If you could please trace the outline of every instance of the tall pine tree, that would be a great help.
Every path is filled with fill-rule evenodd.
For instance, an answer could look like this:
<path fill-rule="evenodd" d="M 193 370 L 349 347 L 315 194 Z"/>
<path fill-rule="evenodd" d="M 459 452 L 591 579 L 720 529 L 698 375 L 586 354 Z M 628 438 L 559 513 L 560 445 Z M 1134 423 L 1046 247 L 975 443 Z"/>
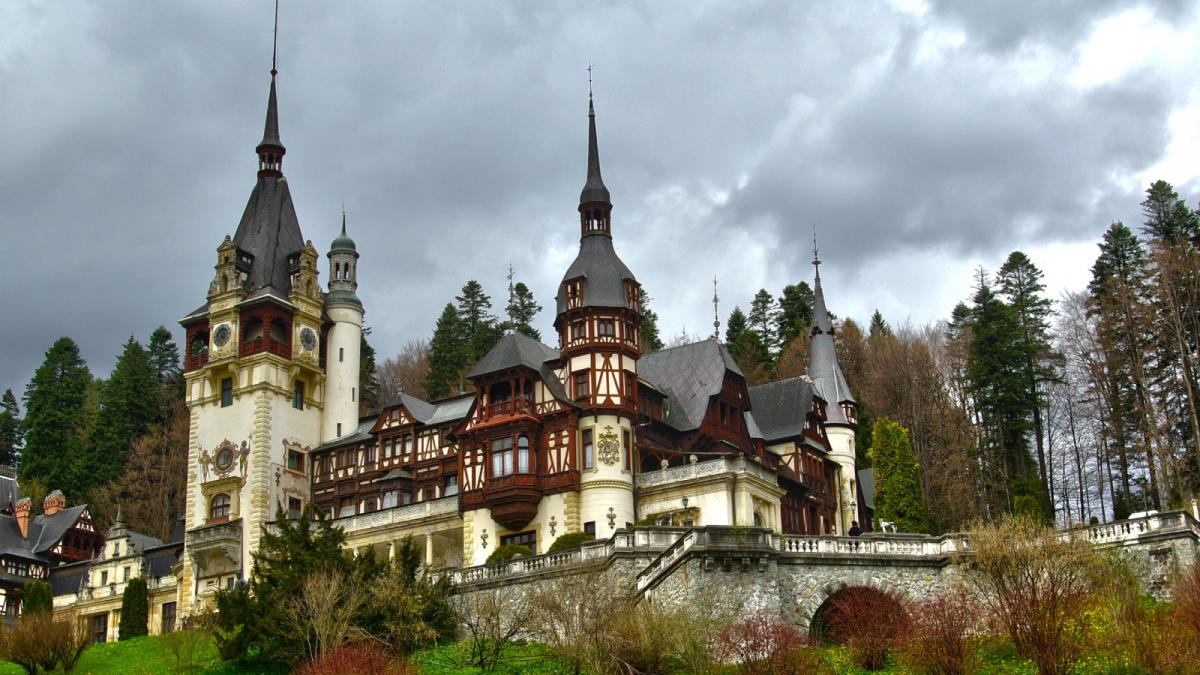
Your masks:
<path fill-rule="evenodd" d="M 153 424 L 165 421 L 160 404 L 160 382 L 149 355 L 135 339 L 130 337 L 117 361 L 111 376 L 102 389 L 95 434 L 84 465 L 85 473 L 81 478 L 86 482 L 97 485 L 109 482 L 120 477 L 132 445 Z"/>
<path fill-rule="evenodd" d="M 800 336 L 806 335 L 812 324 L 814 295 L 807 283 L 802 282 L 785 286 L 778 300 L 778 305 L 775 317 L 774 336 L 776 341 L 775 350 L 780 354 L 791 341 Z"/>
<path fill-rule="evenodd" d="M 725 340 L 725 344 L 726 348 L 732 351 L 743 333 L 748 329 L 748 323 L 746 315 L 740 308 L 735 306 L 726 323 Z"/>
<path fill-rule="evenodd" d="M 184 400 L 184 383 L 179 350 L 170 331 L 161 325 L 151 335 L 146 348 L 151 365 L 162 387 L 161 406 L 165 410 L 170 409 L 175 402 Z"/>
<path fill-rule="evenodd" d="M 492 306 L 490 297 L 484 292 L 482 286 L 475 280 L 469 280 L 462 288 L 461 295 L 456 296 L 458 319 L 468 363 L 473 364 L 491 349 L 504 334 L 491 310 Z"/>
<path fill-rule="evenodd" d="M 542 310 L 542 306 L 536 302 L 532 292 L 523 282 L 517 282 L 512 288 L 506 309 L 509 319 L 506 328 L 510 328 L 527 336 L 540 341 L 540 332 L 531 325 L 538 313 Z"/>
<path fill-rule="evenodd" d="M 431 399 L 437 399 L 459 391 L 468 360 L 458 312 L 453 304 L 448 303 L 437 321 L 434 333 L 429 345 L 429 369 L 426 377 L 425 388 L 426 392 Z"/>
<path fill-rule="evenodd" d="M 642 319 L 639 329 L 639 341 L 642 354 L 660 350 L 665 346 L 660 336 L 658 322 L 659 318 L 656 312 L 650 308 L 651 298 L 643 288 L 639 288 L 639 305 L 641 309 Z"/>
<path fill-rule="evenodd" d="M 52 489 L 61 489 L 69 498 L 82 496 L 80 477 L 91 424 L 88 396 L 92 378 L 75 342 L 66 336 L 54 342 L 26 388 L 25 395 L 25 443 L 21 456 L 20 474 L 22 481 L 36 479 Z"/>
<path fill-rule="evenodd" d="M 17 465 L 23 432 L 19 406 L 13 393 L 10 389 L 5 391 L 0 401 L 0 465 L 12 467 Z"/>
<path fill-rule="evenodd" d="M 777 311 L 773 296 L 764 289 L 760 289 L 753 298 L 748 319 L 749 329 L 756 333 L 761 343 L 766 346 L 768 350 L 777 343 L 774 332 Z"/>
<path fill-rule="evenodd" d="M 376 364 L 376 353 L 367 338 L 372 329 L 366 327 L 362 332 L 360 338 L 360 367 L 359 396 L 359 413 L 363 416 L 379 412 L 381 405 L 379 393 L 380 389 Z"/>

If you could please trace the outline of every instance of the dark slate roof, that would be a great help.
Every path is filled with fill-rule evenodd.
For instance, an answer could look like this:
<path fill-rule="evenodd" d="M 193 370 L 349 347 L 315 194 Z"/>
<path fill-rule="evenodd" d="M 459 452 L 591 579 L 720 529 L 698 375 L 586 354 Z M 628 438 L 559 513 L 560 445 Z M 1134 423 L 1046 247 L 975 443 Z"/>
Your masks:
<path fill-rule="evenodd" d="M 312 449 L 311 452 L 315 452 L 337 447 L 343 447 L 350 444 L 373 440 L 374 436 L 371 434 L 371 430 L 378 418 L 378 414 L 366 418 L 360 419 L 359 424 L 356 430 L 350 434 L 331 440 Z"/>
<path fill-rule="evenodd" d="M 404 406 L 415 419 L 423 423 L 427 423 L 435 414 L 437 410 L 436 406 L 416 397 L 402 392 L 397 397 L 389 406 L 400 404 Z"/>
<path fill-rule="evenodd" d="M 8 476 L 0 476 L 0 510 L 13 506 L 21 497 L 18 483 L 16 479 Z"/>
<path fill-rule="evenodd" d="M 874 508 L 874 484 L 875 480 L 873 467 L 857 471 L 858 479 L 858 486 L 862 494 L 862 500 L 866 507 L 873 510 Z"/>
<path fill-rule="evenodd" d="M 796 377 L 755 386 L 748 388 L 752 407 L 751 412 L 765 439 L 768 443 L 802 435 L 806 424 L 806 417 L 813 404 L 813 384 L 804 378 Z"/>
<path fill-rule="evenodd" d="M 667 424 L 681 431 L 689 431 L 698 428 L 704 416 L 710 397 L 721 391 L 726 370 L 743 375 L 732 357 L 722 344 L 710 338 L 699 342 L 650 353 L 641 357 L 638 362 L 638 375 L 657 389 L 667 395 Z"/>
<path fill-rule="evenodd" d="M 250 270 L 246 288 L 250 294 L 263 289 L 270 289 L 286 300 L 291 290 L 288 258 L 302 250 L 304 243 L 287 181 L 282 177 L 261 176 L 257 180 L 233 239 L 236 246 L 254 257 Z"/>
<path fill-rule="evenodd" d="M 500 341 L 480 359 L 467 375 L 469 379 L 515 367 L 526 367 L 537 372 L 555 397 L 563 401 L 570 401 L 556 375 L 546 364 L 559 358 L 559 351 L 545 345 L 522 333 L 514 331 L 502 337 Z"/>
<path fill-rule="evenodd" d="M 30 547 L 35 553 L 42 554 L 54 547 L 87 509 L 87 504 L 70 507 L 62 510 L 52 516 L 39 515 L 30 522 L 29 535 L 29 541 L 33 542 Z M 34 531 L 35 525 L 39 531 L 35 541 Z"/>
<path fill-rule="evenodd" d="M 628 305 L 625 288 L 625 280 L 637 282 L 634 275 L 616 254 L 610 236 L 584 236 L 581 240 L 579 253 L 564 275 L 563 281 L 580 277 L 585 279 L 582 305 L 586 307 L 601 307 L 622 308 Z M 562 314 L 566 309 L 566 284 L 560 284 L 557 299 L 557 313 Z"/>
<path fill-rule="evenodd" d="M 592 98 L 589 93 L 589 131 L 588 170 L 587 179 L 581 192 L 580 199 L 581 204 L 596 202 L 605 203 L 610 203 L 610 195 L 602 179 L 599 160 L 594 107 Z"/>
<path fill-rule="evenodd" d="M 343 211 L 342 220 L 342 225 L 340 234 L 334 239 L 330 247 L 328 255 L 340 250 L 348 251 L 357 253 L 355 241 L 349 237 L 346 230 L 346 221 L 345 214 Z"/>
<path fill-rule="evenodd" d="M 445 399 L 436 403 L 436 412 L 425 423 L 429 425 L 434 425 L 449 421 L 459 420 L 465 418 L 475 400 L 475 395 L 471 393 L 466 393 L 451 399 Z"/>
<path fill-rule="evenodd" d="M 130 531 L 128 534 L 130 541 L 135 551 L 144 551 L 162 546 L 164 543 L 161 539 L 140 533 Z"/>
<path fill-rule="evenodd" d="M 276 82 L 274 73 L 272 73 L 269 94 L 268 104 L 264 128 L 264 136 L 258 147 L 260 148 L 269 147 L 283 147 L 280 138 L 278 122 L 278 111 L 276 91 Z"/>
<path fill-rule="evenodd" d="M 82 583 L 88 571 L 90 561 L 85 560 L 61 565 L 51 569 L 49 582 L 54 596 L 76 594 L 82 587 Z"/>
<path fill-rule="evenodd" d="M 162 577 L 171 575 L 171 569 L 178 560 L 183 546 L 177 543 L 157 547 L 145 551 L 149 577 Z"/>
<path fill-rule="evenodd" d="M 854 402 L 854 398 L 838 363 L 832 325 L 825 302 L 818 269 L 815 281 L 813 323 L 808 374 L 821 397 L 829 404 L 826 409 L 827 421 L 833 423 L 847 423 L 839 404 L 845 401 Z"/>

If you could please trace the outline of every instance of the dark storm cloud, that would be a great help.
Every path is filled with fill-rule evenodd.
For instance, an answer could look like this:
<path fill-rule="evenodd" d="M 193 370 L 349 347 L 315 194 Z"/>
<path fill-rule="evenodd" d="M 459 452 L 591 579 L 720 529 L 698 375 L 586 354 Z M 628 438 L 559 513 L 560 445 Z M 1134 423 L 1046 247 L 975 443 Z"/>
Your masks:
<path fill-rule="evenodd" d="M 345 210 L 361 252 L 360 289 L 380 358 L 396 352 L 405 340 L 428 336 L 439 311 L 468 278 L 479 278 L 501 311 L 508 263 L 548 308 L 576 246 L 578 197 L 586 152 L 586 64 L 594 60 L 603 175 L 613 195 L 616 248 L 653 295 L 666 333 L 710 331 L 712 275 L 721 276 L 722 315 L 758 289 L 805 279 L 814 225 L 840 298 L 872 294 L 864 264 L 903 247 L 997 256 L 1021 244 L 1092 239 L 1115 214 L 1136 213 L 1138 185 L 1123 179 L 1160 159 L 1177 94 L 1152 69 L 1095 88 L 1075 89 L 1065 82 L 1075 48 L 1117 4 L 935 5 L 922 15 L 882 3 L 849 8 L 836 3 L 632 3 L 601 6 L 537 3 L 354 5 L 285 1 L 281 13 L 279 98 L 285 165 L 304 233 L 323 253 Z M 218 242 L 235 228 L 254 180 L 254 147 L 261 136 L 271 45 L 271 2 L 248 3 L 12 3 L 0 10 L 0 276 L 6 289 L 0 330 L 0 388 L 21 389 L 55 336 L 75 336 L 97 375 L 106 375 L 123 340 L 168 325 L 204 301 Z M 1013 56 L 1029 45 L 1041 50 L 1047 74 Z M 947 30 L 963 32 L 961 47 L 929 50 Z M 539 317 L 545 340 L 552 342 L 550 309 Z M 894 289 L 922 318 L 921 300 Z"/>

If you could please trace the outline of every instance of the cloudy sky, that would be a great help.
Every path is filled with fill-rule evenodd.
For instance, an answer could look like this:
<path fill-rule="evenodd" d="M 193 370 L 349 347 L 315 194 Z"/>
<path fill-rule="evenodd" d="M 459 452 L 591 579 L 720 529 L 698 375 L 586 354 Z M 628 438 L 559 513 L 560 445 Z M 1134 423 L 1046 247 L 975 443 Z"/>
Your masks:
<path fill-rule="evenodd" d="M 538 323 L 549 334 L 555 287 L 578 247 L 577 200 L 585 172 L 587 64 L 593 62 L 602 165 L 613 200 L 616 249 L 652 295 L 665 334 L 711 332 L 711 277 L 719 277 L 723 316 L 758 290 L 809 279 L 813 228 L 818 232 L 830 309 L 862 321 L 877 307 L 894 323 L 938 321 L 969 292 L 973 267 L 997 268 L 1011 250 L 1024 249 L 1044 271 L 1052 294 L 1085 286 L 1099 235 L 1113 219 L 1138 223 L 1140 194 L 1155 177 L 1172 181 L 1193 204 L 1200 193 L 1200 9 L 1195 2 L 1034 1 L 752 2 L 453 2 L 339 3 L 285 0 L 280 17 L 279 98 L 285 166 L 304 232 L 323 253 L 338 227 L 342 202 L 361 253 L 360 292 L 381 358 L 430 333 L 440 309 L 470 277 L 480 280 L 502 308 L 508 264 L 546 307 Z M 92 2 L 5 0 L 0 15 L 0 384 L 19 393 L 56 336 L 73 336 L 96 374 L 106 377 L 123 340 L 174 322 L 205 300 L 217 244 L 235 228 L 253 183 L 269 78 L 273 8 L 270 2 Z"/>

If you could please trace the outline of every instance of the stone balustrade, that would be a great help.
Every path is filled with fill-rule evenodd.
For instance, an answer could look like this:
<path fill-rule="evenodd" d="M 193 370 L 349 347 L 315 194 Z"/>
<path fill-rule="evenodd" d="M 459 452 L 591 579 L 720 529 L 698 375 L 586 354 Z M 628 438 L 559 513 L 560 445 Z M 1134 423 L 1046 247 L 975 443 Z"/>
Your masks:
<path fill-rule="evenodd" d="M 334 526 L 339 527 L 348 532 L 357 532 L 367 529 L 409 523 L 434 516 L 458 513 L 458 496 L 451 496 L 398 507 L 384 509 L 373 512 L 338 518 L 333 521 Z"/>
<path fill-rule="evenodd" d="M 772 484 L 777 483 L 777 475 L 769 468 L 749 459 L 739 456 L 703 461 L 637 474 L 637 483 L 639 487 L 649 487 L 663 485 L 710 476 L 743 473 L 751 475 Z"/>

